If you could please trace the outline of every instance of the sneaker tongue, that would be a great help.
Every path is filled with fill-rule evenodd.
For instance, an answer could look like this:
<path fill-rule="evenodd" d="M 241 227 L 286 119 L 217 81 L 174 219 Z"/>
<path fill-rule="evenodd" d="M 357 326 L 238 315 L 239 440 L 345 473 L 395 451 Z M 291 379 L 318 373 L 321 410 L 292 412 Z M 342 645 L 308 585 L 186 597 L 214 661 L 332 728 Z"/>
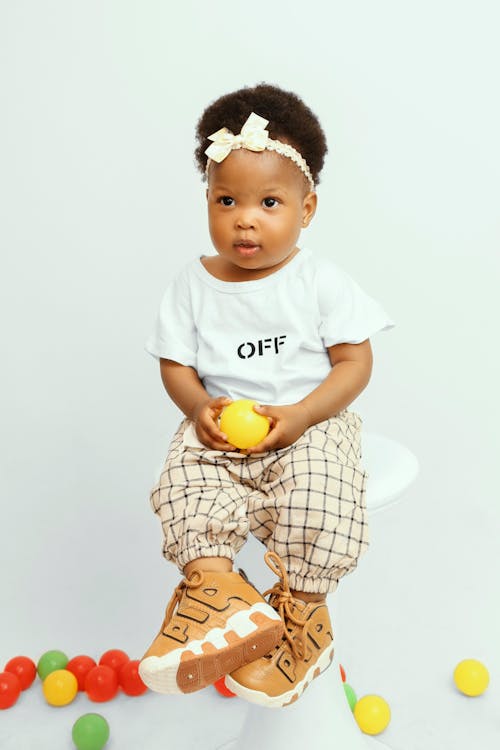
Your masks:
<path fill-rule="evenodd" d="M 298 598 L 294 597 L 293 598 L 293 608 L 298 610 L 299 611 L 303 612 L 307 607 L 308 603 Z"/>

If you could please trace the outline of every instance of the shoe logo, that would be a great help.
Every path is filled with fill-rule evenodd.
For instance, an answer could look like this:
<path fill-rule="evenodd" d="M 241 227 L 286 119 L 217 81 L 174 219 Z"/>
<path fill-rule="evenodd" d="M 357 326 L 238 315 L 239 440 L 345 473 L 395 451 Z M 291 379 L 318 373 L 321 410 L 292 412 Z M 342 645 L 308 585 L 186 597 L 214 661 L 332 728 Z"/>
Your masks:
<path fill-rule="evenodd" d="M 296 680 L 296 674 L 295 669 L 296 663 L 294 658 L 289 652 L 283 652 L 280 656 L 277 662 L 277 667 L 288 680 L 293 684 Z"/>
<path fill-rule="evenodd" d="M 190 600 L 195 608 L 205 607 L 207 611 L 211 610 L 216 612 L 223 613 L 235 607 L 238 610 L 242 608 L 240 603 L 245 605 L 245 609 L 251 606 L 251 602 L 246 600 L 242 596 L 223 593 L 214 587 L 208 587 L 204 589 L 186 592 L 185 606 L 190 607 Z M 212 602 L 207 601 L 208 598 L 213 598 Z M 182 607 L 182 615 L 185 611 L 185 607 Z M 178 608 L 180 613 L 181 607 Z"/>
<path fill-rule="evenodd" d="M 307 635 L 308 639 L 314 646 L 318 650 L 323 648 L 333 640 L 333 636 L 330 630 L 326 628 L 322 623 L 318 622 L 314 626 L 314 634 L 308 631 Z"/>
<path fill-rule="evenodd" d="M 165 637 L 175 640 L 176 642 L 185 644 L 189 637 L 187 632 L 188 630 L 188 624 L 182 628 L 178 625 L 172 624 L 162 633 Z"/>
<path fill-rule="evenodd" d="M 176 613 L 178 617 L 181 617 L 201 624 L 205 623 L 210 616 L 210 613 L 202 610 L 199 606 L 197 608 L 196 604 L 192 605 L 187 603 L 183 606 L 179 606 L 177 613 Z"/>

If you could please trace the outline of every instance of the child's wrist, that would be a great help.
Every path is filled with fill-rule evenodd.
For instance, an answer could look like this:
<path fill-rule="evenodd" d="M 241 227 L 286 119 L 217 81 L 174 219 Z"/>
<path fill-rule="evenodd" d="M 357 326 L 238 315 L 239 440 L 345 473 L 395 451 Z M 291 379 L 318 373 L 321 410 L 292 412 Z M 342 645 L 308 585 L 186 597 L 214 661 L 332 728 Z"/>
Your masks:
<path fill-rule="evenodd" d="M 199 414 L 203 407 L 210 401 L 210 397 L 206 396 L 208 397 L 201 398 L 195 402 L 190 411 L 186 416 L 193 422 L 196 422 Z"/>
<path fill-rule="evenodd" d="M 310 410 L 306 404 L 302 401 L 296 403 L 296 405 L 301 411 L 303 413 L 306 424 L 306 429 L 314 425 L 315 423 L 313 416 Z"/>

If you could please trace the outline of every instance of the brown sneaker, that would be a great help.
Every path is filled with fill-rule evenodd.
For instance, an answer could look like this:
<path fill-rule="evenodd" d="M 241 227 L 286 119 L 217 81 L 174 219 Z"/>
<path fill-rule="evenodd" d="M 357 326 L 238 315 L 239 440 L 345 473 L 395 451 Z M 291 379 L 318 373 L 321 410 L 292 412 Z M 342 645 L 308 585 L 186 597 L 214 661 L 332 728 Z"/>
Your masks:
<path fill-rule="evenodd" d="M 288 705 L 297 700 L 310 683 L 315 678 L 330 665 L 334 655 L 332 626 L 326 604 L 322 602 L 313 602 L 307 603 L 293 597 L 290 591 L 287 574 L 279 557 L 273 551 L 265 554 L 266 563 L 279 575 L 281 580 L 271 589 L 265 592 L 264 596 L 270 595 L 269 602 L 280 615 L 285 627 L 281 642 L 264 656 L 234 671 L 225 678 L 226 686 L 238 696 L 250 702 L 269 707 L 279 707 Z"/>
<path fill-rule="evenodd" d="M 152 690 L 168 694 L 193 692 L 213 683 L 221 677 L 269 651 L 282 638 L 283 626 L 279 614 L 267 604 L 258 591 L 237 572 L 221 572 L 203 571 L 196 569 L 178 585 L 167 608 L 165 618 L 160 632 L 140 662 L 139 673 L 145 684 Z"/>

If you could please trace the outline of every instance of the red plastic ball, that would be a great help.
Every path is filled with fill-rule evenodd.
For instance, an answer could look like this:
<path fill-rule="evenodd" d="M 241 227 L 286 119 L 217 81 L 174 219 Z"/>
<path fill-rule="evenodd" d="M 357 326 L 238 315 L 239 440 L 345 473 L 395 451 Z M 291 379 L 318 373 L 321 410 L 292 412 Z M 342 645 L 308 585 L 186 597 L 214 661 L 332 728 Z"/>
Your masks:
<path fill-rule="evenodd" d="M 25 656 L 17 656 L 9 660 L 5 667 L 5 672 L 10 672 L 18 677 L 22 690 L 28 689 L 36 678 L 37 670 L 36 664 L 29 658 Z"/>
<path fill-rule="evenodd" d="M 89 699 L 95 702 L 104 702 L 114 698 L 118 690 L 118 678 L 115 670 L 108 666 L 104 665 L 97 665 L 88 672 L 85 682 L 85 690 Z"/>
<path fill-rule="evenodd" d="M 0 709 L 5 709 L 9 708 L 15 704 L 21 692 L 21 684 L 18 677 L 10 672 L 2 672 L 0 675 Z"/>
<path fill-rule="evenodd" d="M 78 684 L 78 690 L 82 692 L 85 688 L 85 684 L 86 678 L 91 669 L 97 666 L 95 660 L 86 655 L 79 655 L 72 658 L 65 667 L 65 669 L 73 673 L 77 680 Z"/>
<path fill-rule="evenodd" d="M 219 693 L 223 696 L 229 698 L 237 696 L 226 687 L 224 676 L 214 683 L 214 686 Z"/>
<path fill-rule="evenodd" d="M 346 683 L 346 674 L 344 669 L 342 665 L 339 665 L 340 669 L 341 676 L 342 682 Z"/>
<path fill-rule="evenodd" d="M 130 660 L 128 655 L 123 651 L 119 649 L 112 649 L 103 653 L 99 661 L 99 665 L 104 665 L 112 668 L 118 673 L 123 665 Z"/>
<path fill-rule="evenodd" d="M 130 660 L 124 664 L 123 664 L 119 672 L 119 683 L 122 689 L 127 695 L 134 696 L 142 695 L 147 690 L 147 686 L 143 682 L 138 672 L 139 660 Z"/>

